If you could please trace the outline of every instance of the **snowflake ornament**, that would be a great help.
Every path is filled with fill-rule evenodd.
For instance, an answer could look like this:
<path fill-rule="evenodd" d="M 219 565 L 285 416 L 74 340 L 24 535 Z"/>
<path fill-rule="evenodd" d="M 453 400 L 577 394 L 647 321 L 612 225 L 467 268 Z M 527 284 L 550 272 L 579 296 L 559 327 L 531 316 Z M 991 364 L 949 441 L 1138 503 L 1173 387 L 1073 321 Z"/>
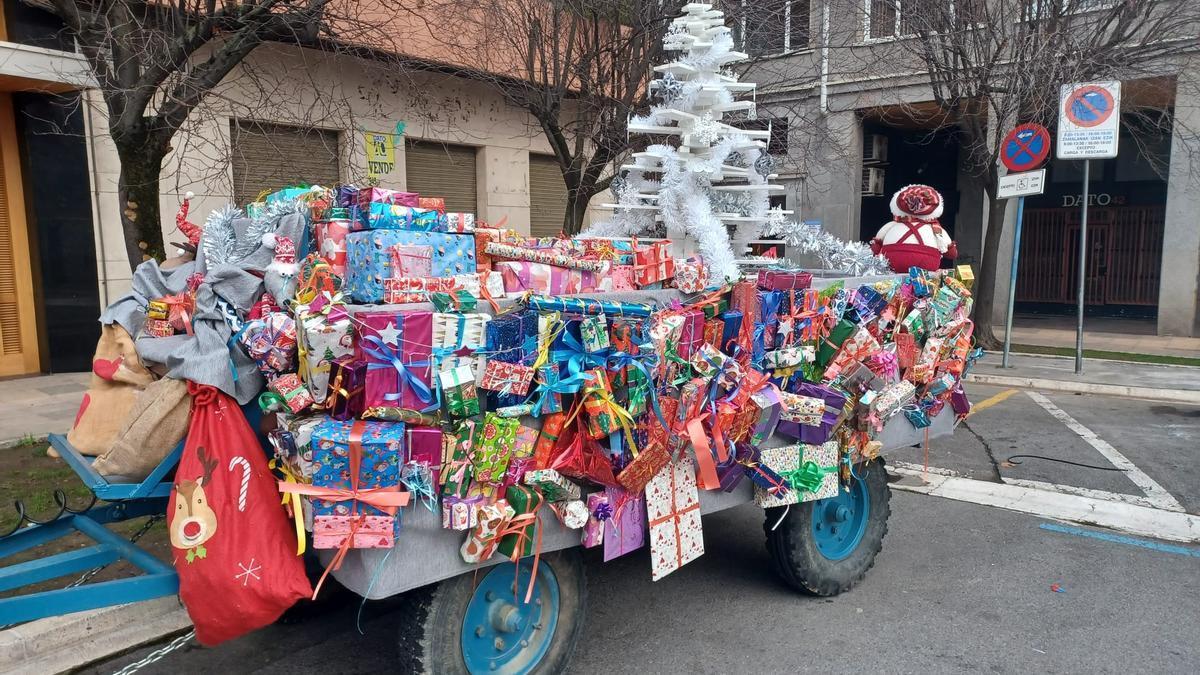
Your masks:
<path fill-rule="evenodd" d="M 695 122 L 690 133 L 690 137 L 693 142 L 702 145 L 711 146 L 721 138 L 722 132 L 721 124 L 715 120 L 711 111 L 707 111 L 700 117 Z"/>
<path fill-rule="evenodd" d="M 663 75 L 658 81 L 656 89 L 656 95 L 663 105 L 669 106 L 674 102 L 678 100 L 682 95 L 684 83 L 676 78 L 672 73 L 668 72 Z"/>

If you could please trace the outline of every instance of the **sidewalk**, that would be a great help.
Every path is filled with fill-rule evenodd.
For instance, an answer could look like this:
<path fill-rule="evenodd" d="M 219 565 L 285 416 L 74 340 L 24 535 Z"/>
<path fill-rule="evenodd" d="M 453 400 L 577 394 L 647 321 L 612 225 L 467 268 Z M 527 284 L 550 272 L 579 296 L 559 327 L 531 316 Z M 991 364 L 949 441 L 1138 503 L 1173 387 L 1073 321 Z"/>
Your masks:
<path fill-rule="evenodd" d="M 976 383 L 1131 397 L 1189 404 L 1200 404 L 1200 368 L 1185 366 L 1152 364 L 1094 359 L 1085 359 L 1082 374 L 1074 374 L 1074 358 L 1015 353 L 1010 356 L 1010 368 L 1001 368 L 1001 352 L 989 352 L 969 371 L 968 380 Z"/>
<path fill-rule="evenodd" d="M 90 378 L 90 372 L 80 372 L 28 377 L 0 380 L 0 448 L 6 447 L 26 437 L 43 438 L 50 433 L 65 433 L 71 428 Z"/>
<path fill-rule="evenodd" d="M 1155 325 L 1153 321 L 1102 317 L 1086 317 L 1084 324 L 1084 349 L 1092 350 L 1181 357 L 1200 358 L 1200 338 L 1160 336 L 1155 334 Z M 1018 314 L 1014 321 L 1012 344 L 1018 345 L 1031 345 L 1074 349 L 1076 338 L 1076 317 L 1023 314 Z M 997 337 L 1003 341 L 1003 328 L 997 325 Z"/>

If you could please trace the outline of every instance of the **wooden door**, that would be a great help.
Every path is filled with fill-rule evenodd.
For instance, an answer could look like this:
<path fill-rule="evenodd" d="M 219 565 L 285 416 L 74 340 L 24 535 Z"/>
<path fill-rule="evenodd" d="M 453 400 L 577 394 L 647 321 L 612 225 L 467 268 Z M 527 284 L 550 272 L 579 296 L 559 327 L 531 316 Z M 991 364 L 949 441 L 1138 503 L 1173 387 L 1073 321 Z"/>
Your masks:
<path fill-rule="evenodd" d="M 18 148 L 10 94 L 0 92 L 0 376 L 20 375 L 37 372 L 40 368 L 28 236 L 25 214 Z"/>

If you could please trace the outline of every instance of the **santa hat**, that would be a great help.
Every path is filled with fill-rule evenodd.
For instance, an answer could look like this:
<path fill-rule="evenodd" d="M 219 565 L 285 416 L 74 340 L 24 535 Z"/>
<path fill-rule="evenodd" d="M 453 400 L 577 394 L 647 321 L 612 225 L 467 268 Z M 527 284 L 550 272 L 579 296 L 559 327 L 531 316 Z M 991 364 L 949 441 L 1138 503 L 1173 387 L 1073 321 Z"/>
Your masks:
<path fill-rule="evenodd" d="M 284 276 L 292 276 L 299 270 L 296 261 L 296 249 L 293 241 L 290 237 L 276 235 L 272 233 L 263 234 L 262 243 L 268 248 L 273 249 L 274 253 L 272 262 L 268 266 L 268 270 L 276 272 Z"/>
<path fill-rule="evenodd" d="M 903 187 L 893 195 L 890 205 L 892 214 L 897 218 L 911 217 L 927 221 L 937 220 L 942 215 L 944 206 L 944 199 L 938 191 L 927 185 L 915 184 Z"/>

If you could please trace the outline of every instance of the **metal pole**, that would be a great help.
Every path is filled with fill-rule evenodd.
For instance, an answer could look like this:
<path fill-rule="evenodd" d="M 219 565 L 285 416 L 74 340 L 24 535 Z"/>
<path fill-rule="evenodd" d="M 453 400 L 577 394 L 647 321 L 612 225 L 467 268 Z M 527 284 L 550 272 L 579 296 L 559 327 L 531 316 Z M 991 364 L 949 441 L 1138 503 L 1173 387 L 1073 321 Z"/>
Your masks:
<path fill-rule="evenodd" d="M 1022 228 L 1025 197 L 1023 196 L 1018 198 L 1015 233 L 1010 273 L 1010 283 L 1008 291 L 1008 298 L 1002 364 L 1002 368 L 1009 368 L 1009 363 L 1015 296 L 1015 289 L 1017 282 L 1018 267 Z"/>
<path fill-rule="evenodd" d="M 1083 168 L 1082 208 L 1079 238 L 1077 305 L 1077 326 L 1075 364 L 1074 372 L 1078 374 L 1082 373 L 1083 365 L 1083 334 L 1085 295 L 1085 288 L 1087 273 L 1087 235 L 1090 161 L 1085 158 Z"/>

